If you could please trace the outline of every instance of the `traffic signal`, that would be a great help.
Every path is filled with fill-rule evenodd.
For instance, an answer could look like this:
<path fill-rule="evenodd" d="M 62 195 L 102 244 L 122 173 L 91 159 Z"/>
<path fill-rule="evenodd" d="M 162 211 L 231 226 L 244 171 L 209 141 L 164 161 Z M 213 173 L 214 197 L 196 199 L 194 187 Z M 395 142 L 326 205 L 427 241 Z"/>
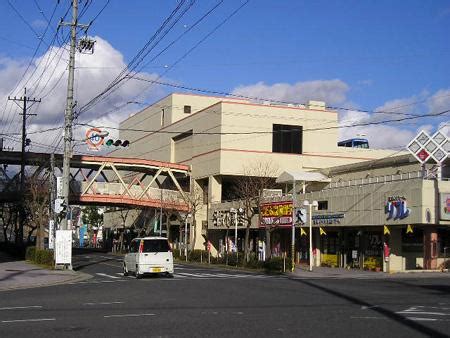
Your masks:
<path fill-rule="evenodd" d="M 113 146 L 117 147 L 121 146 L 124 147 L 128 147 L 130 143 L 128 140 L 118 140 L 108 139 L 105 144 L 107 145 L 105 146 Z"/>
<path fill-rule="evenodd" d="M 31 139 L 27 138 L 26 138 L 25 142 L 25 146 L 30 146 L 31 144 Z"/>

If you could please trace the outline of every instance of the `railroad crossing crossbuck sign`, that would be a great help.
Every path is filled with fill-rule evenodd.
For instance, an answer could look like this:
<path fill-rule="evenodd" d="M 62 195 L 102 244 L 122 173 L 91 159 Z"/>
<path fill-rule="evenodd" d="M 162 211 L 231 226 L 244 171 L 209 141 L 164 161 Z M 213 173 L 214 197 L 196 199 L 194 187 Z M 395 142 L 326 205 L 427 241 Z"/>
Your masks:
<path fill-rule="evenodd" d="M 434 159 L 438 164 L 442 164 L 447 157 L 450 151 L 450 142 L 447 136 L 439 130 L 430 137 L 427 132 L 422 130 L 407 146 L 407 148 L 419 162 L 423 164 L 427 162 L 430 158 Z"/>

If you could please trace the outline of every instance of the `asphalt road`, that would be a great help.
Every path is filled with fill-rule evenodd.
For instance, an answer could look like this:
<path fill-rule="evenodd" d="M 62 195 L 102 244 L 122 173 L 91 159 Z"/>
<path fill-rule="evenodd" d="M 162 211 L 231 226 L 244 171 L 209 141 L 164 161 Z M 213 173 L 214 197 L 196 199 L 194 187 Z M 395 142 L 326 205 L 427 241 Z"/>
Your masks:
<path fill-rule="evenodd" d="M 398 279 L 379 279 L 373 280 L 352 278 L 346 279 L 325 278 L 313 280 L 289 278 L 285 276 L 272 276 L 247 272 L 205 268 L 181 264 L 175 265 L 175 278 L 151 277 L 138 280 L 122 276 L 120 259 L 102 254 L 90 254 L 75 257 L 76 265 L 81 271 L 93 275 L 92 279 L 72 284 L 32 289 L 0 292 L 0 337 L 7 337 L 175 337 L 272 337 L 276 336 L 299 337 L 447 337 L 450 333 L 450 277 L 428 278 L 424 275 Z"/>

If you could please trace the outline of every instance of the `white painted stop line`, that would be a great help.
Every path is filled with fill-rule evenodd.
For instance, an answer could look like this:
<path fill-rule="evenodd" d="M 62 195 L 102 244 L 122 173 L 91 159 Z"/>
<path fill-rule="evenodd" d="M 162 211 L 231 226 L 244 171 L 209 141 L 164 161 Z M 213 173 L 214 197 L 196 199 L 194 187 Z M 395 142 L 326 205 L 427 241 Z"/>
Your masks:
<path fill-rule="evenodd" d="M 96 273 L 96 275 L 97 275 L 110 278 L 115 279 L 120 279 L 120 277 L 110 275 L 103 273 Z"/>

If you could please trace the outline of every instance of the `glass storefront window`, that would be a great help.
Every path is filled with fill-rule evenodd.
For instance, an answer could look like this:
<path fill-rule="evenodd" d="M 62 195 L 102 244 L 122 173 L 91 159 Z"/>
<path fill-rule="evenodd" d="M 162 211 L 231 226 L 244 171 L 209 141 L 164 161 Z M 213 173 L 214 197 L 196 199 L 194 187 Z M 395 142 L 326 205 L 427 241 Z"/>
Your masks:
<path fill-rule="evenodd" d="M 406 228 L 402 230 L 402 250 L 405 252 L 423 252 L 423 231 L 422 229 L 414 228 L 414 229 L 413 233 L 406 233 Z"/>

